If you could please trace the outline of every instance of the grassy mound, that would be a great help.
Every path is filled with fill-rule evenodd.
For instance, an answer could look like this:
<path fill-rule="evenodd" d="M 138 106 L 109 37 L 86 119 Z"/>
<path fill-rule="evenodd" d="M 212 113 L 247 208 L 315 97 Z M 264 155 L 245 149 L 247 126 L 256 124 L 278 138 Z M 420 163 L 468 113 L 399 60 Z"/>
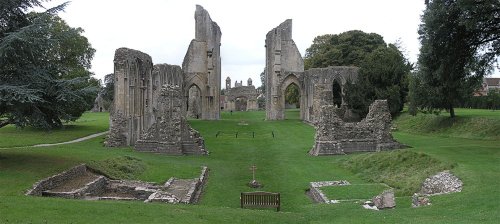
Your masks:
<path fill-rule="evenodd" d="M 146 170 L 146 164 L 140 159 L 128 156 L 120 156 L 104 160 L 98 161 L 92 161 L 87 164 L 90 168 L 110 178 L 115 179 L 136 179 L 140 175 Z"/>
<path fill-rule="evenodd" d="M 395 189 L 395 192 L 397 196 L 410 195 L 419 190 L 421 184 L 427 177 L 435 174 L 440 171 L 453 168 L 453 165 L 445 163 L 433 158 L 426 154 L 413 152 L 408 150 L 396 150 L 396 151 L 373 153 L 367 153 L 355 155 L 343 162 L 342 166 L 350 170 L 369 182 L 381 182 L 387 184 Z"/>
<path fill-rule="evenodd" d="M 451 118 L 446 114 L 439 114 L 441 115 L 419 113 L 417 116 L 412 116 L 406 113 L 399 116 L 394 122 L 398 129 L 398 130 L 409 133 L 420 134 L 428 134 L 437 135 L 445 137 L 453 137 L 488 140 L 500 140 L 500 119 L 497 119 L 494 115 L 488 116 L 480 114 L 476 115 L 466 114 Z M 495 112 L 491 111 L 488 115 L 493 114 L 500 116 L 500 111 Z"/>

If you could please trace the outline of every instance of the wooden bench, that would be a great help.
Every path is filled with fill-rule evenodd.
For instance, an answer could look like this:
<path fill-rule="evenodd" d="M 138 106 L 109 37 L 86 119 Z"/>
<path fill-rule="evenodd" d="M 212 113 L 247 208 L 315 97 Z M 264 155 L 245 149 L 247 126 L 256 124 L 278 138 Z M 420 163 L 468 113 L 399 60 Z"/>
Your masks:
<path fill-rule="evenodd" d="M 242 192 L 240 197 L 241 207 L 242 208 L 276 208 L 278 212 L 279 210 L 280 212 L 280 193 L 264 192 Z"/>

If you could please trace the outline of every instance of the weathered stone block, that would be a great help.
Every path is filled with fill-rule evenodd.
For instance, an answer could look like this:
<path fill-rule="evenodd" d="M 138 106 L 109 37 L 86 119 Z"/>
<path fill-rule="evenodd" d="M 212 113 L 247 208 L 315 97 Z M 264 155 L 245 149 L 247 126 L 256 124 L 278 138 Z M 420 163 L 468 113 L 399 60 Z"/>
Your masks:
<path fill-rule="evenodd" d="M 394 192 L 391 188 L 391 190 L 386 190 L 381 194 L 373 198 L 372 201 L 378 209 L 390 208 L 394 208 L 396 205 L 394 194 Z"/>

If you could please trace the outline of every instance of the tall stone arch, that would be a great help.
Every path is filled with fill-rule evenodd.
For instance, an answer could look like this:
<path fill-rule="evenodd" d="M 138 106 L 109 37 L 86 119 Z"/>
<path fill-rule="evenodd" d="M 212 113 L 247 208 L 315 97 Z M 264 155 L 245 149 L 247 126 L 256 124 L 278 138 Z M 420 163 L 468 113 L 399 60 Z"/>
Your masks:
<path fill-rule="evenodd" d="M 300 118 L 304 120 L 304 104 L 305 100 L 304 96 L 305 96 L 303 84 L 299 79 L 294 73 L 291 73 L 286 75 L 286 76 L 280 84 L 281 97 L 280 99 L 281 101 L 279 107 L 280 108 L 284 109 L 283 110 L 280 114 L 283 116 L 282 119 L 286 118 L 284 111 L 285 107 L 285 100 L 286 90 L 290 85 L 294 84 L 299 88 L 300 100 Z"/>
<path fill-rule="evenodd" d="M 300 53 L 292 38 L 292 20 L 288 19 L 275 28 L 268 32 L 266 36 L 266 67 L 265 71 L 266 81 L 266 120 L 281 120 L 285 118 L 284 111 L 284 90 L 282 90 L 283 81 L 285 81 L 288 75 L 293 73 L 295 77 L 299 77 L 304 71 L 304 63 Z M 299 88 L 303 86 L 297 78 Z"/>
<path fill-rule="evenodd" d="M 220 55 L 221 35 L 221 31 L 217 23 L 212 21 L 208 12 L 201 6 L 197 4 L 195 14 L 195 39 L 192 40 L 184 59 L 182 68 L 185 74 L 184 85 L 187 89 L 195 83 L 200 88 L 202 97 L 202 114 L 201 118 L 207 120 L 216 120 L 220 118 L 220 100 L 221 78 L 221 59 Z M 189 96 L 185 95 L 186 99 Z M 189 92 L 184 91 L 185 94 Z"/>

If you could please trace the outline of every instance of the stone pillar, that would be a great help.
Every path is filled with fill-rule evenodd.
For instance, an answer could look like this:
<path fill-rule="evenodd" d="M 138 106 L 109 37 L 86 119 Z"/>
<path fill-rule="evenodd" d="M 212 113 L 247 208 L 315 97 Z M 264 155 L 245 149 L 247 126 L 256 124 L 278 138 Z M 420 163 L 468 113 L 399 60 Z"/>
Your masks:
<path fill-rule="evenodd" d="M 220 56 L 221 34 L 219 26 L 211 20 L 210 16 L 206 10 L 197 4 L 195 14 L 195 38 L 191 42 L 183 62 L 183 69 L 185 73 L 185 81 L 184 86 L 188 88 L 196 84 L 201 91 L 202 105 L 202 119 L 209 120 L 216 120 L 220 118 L 220 100 L 221 78 L 221 60 Z M 187 91 L 183 91 L 186 95 L 187 98 Z"/>
<path fill-rule="evenodd" d="M 284 119 L 284 100 L 283 91 L 281 85 L 283 81 L 286 77 L 281 77 L 286 73 L 302 73 L 304 70 L 304 63 L 301 55 L 292 38 L 292 20 L 288 19 L 275 28 L 268 32 L 266 36 L 266 67 L 265 71 L 266 81 L 266 120 L 280 120 Z"/>
<path fill-rule="evenodd" d="M 146 101 L 148 102 L 152 99 L 150 80 L 153 67 L 152 60 L 150 56 L 139 51 L 125 48 L 116 49 L 114 61 L 114 72 L 115 76 L 113 109 L 110 114 L 110 132 L 107 140 L 105 144 L 108 146 L 126 146 L 133 145 L 141 132 L 147 128 L 148 124 L 148 117 L 152 112 L 152 108 L 146 107 Z"/>

